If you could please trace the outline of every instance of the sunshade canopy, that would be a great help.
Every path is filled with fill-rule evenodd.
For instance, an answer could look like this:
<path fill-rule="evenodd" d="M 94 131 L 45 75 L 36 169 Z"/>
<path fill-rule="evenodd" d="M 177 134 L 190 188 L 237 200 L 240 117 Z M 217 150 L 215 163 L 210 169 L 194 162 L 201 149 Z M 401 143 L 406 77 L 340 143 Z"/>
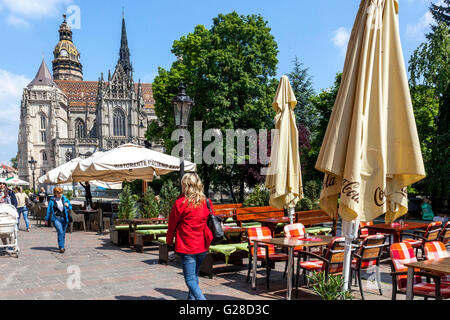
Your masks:
<path fill-rule="evenodd" d="M 385 213 L 385 222 L 391 222 L 407 212 L 407 186 L 424 178 L 425 173 L 412 106 L 398 29 L 398 0 L 362 0 L 349 41 L 341 84 L 315 168 L 325 174 L 319 205 L 332 217 L 336 217 L 338 200 L 340 195 L 339 214 L 344 220 L 349 221 L 358 217 L 362 221 L 369 221 Z"/>
<path fill-rule="evenodd" d="M 280 209 L 285 208 L 293 208 L 302 196 L 301 187 L 301 177 L 300 160 L 298 148 L 298 133 L 293 110 L 297 103 L 296 99 L 287 76 L 283 76 L 280 81 L 272 106 L 277 113 L 275 119 L 275 125 L 276 133 L 274 141 L 272 143 L 270 160 L 268 174 L 266 178 L 266 186 L 270 191 L 270 205 Z"/>
<path fill-rule="evenodd" d="M 132 181 L 138 179 L 142 179 L 148 181 L 152 181 L 155 175 L 163 175 L 171 172 L 180 170 L 180 159 L 169 155 L 146 148 L 142 146 L 131 144 L 126 144 L 119 147 L 84 160 L 78 163 L 72 174 L 72 180 L 79 182 L 93 180 L 98 180 L 106 182 L 125 181 Z M 184 161 L 185 171 L 190 172 L 196 171 L 196 165 L 188 161 Z"/>

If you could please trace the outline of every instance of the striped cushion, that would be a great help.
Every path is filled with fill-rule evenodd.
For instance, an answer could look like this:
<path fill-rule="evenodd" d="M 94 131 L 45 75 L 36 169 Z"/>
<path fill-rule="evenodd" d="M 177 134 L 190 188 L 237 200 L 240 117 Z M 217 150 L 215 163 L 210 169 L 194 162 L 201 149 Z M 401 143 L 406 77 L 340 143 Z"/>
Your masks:
<path fill-rule="evenodd" d="M 299 223 L 295 223 L 293 224 L 289 224 L 284 226 L 284 232 L 286 237 L 293 237 L 297 238 L 300 237 L 304 237 L 305 233 L 305 228 L 303 224 Z M 305 249 L 302 247 L 304 246 L 298 246 L 294 248 L 294 251 L 297 251 Z"/>
<path fill-rule="evenodd" d="M 435 284 L 433 283 L 420 283 L 413 286 L 413 290 L 414 294 L 433 296 L 435 295 Z M 449 298 L 450 296 L 450 286 L 444 285 L 441 284 L 440 291 L 440 296 L 443 298 Z"/>
<path fill-rule="evenodd" d="M 421 246 L 422 244 L 422 240 L 408 239 L 404 239 L 403 242 L 408 242 L 412 247 L 416 248 Z"/>
<path fill-rule="evenodd" d="M 254 228 L 248 228 L 247 232 L 248 238 L 250 245 L 253 245 L 253 240 L 257 240 L 272 239 L 272 235 L 270 229 L 267 227 L 258 227 Z M 260 245 L 258 245 L 258 249 L 257 254 L 258 258 L 266 255 L 265 248 L 264 248 Z M 269 255 L 274 254 L 275 252 L 275 247 L 272 245 L 268 245 L 269 251 Z M 253 250 L 251 250 L 252 255 L 253 254 Z"/>
<path fill-rule="evenodd" d="M 445 246 L 442 242 L 437 241 L 433 241 L 431 242 L 427 242 L 424 246 L 426 259 L 429 260 L 435 260 L 443 258 L 449 257 L 450 255 Z M 449 282 L 450 282 L 450 275 L 445 275 L 441 277 L 441 284 L 445 284 Z"/>
<path fill-rule="evenodd" d="M 312 260 L 308 261 L 300 262 L 300 267 L 310 271 L 322 272 L 326 270 L 326 265 L 323 261 L 317 260 Z M 341 273 L 343 269 L 343 265 L 342 264 L 336 265 L 338 264 L 332 264 L 330 267 L 329 273 L 333 274 L 334 273 Z"/>
<path fill-rule="evenodd" d="M 372 259 L 370 260 L 366 260 L 362 261 L 361 265 L 361 269 L 366 269 L 372 266 L 375 266 L 376 264 L 376 259 Z M 357 266 L 358 259 L 356 258 L 355 257 L 352 261 L 352 268 L 356 268 Z"/>
<path fill-rule="evenodd" d="M 409 242 L 402 242 L 398 243 L 391 244 L 390 251 L 390 256 L 396 272 L 405 272 L 409 269 L 404 264 L 410 263 L 417 262 L 417 260 L 412 247 Z M 397 281 L 398 289 L 406 288 L 407 282 L 407 275 L 397 275 Z M 414 276 L 413 284 L 417 284 L 422 282 L 422 278 L 418 275 Z"/>

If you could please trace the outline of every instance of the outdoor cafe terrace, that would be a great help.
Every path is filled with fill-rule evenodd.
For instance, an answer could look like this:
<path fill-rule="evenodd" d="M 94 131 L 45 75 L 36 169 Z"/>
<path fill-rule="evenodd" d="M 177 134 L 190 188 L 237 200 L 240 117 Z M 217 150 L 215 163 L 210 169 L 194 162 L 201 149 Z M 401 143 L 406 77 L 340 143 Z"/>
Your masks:
<path fill-rule="evenodd" d="M 81 223 L 71 232 L 67 234 L 67 251 L 62 256 L 54 245 L 56 234 L 55 228 L 47 228 L 36 216 L 30 219 L 32 232 L 19 231 L 20 254 L 18 259 L 4 253 L 0 253 L 0 264 L 2 271 L 0 278 L 0 299 L 66 299 L 89 300 L 93 299 L 120 300 L 124 299 L 175 300 L 186 299 L 187 295 L 181 265 L 170 250 L 165 258 L 161 256 L 162 242 L 144 240 L 141 247 L 137 247 L 136 236 L 140 229 L 147 231 L 148 221 L 135 221 L 133 230 L 137 233 L 132 237 L 113 238 L 112 233 L 118 228 L 107 225 L 103 231 L 95 230 L 84 231 Z M 261 268 L 258 260 L 256 288 L 252 290 L 252 274 L 247 282 L 249 258 L 247 250 L 234 261 L 232 253 L 227 265 L 223 258 L 213 259 L 211 274 L 204 274 L 200 279 L 200 287 L 208 300 L 286 300 L 287 287 L 285 274 L 285 261 L 277 262 L 269 277 L 268 288 L 266 282 L 266 268 Z M 388 253 L 382 252 L 380 266 L 381 295 L 378 288 L 374 270 L 361 271 L 364 300 L 392 300 L 392 291 L 391 260 Z M 290 223 L 280 214 L 269 213 L 267 207 L 263 210 L 256 208 L 233 208 L 241 212 L 250 211 L 253 219 L 249 220 L 237 218 L 240 226 L 230 223 L 229 228 L 247 227 L 261 225 L 270 226 L 270 219 L 279 219 L 286 222 L 270 229 L 277 238 L 285 237 L 282 226 Z M 305 223 L 312 223 L 307 230 L 318 237 L 331 238 L 332 233 L 341 234 L 341 222 L 336 223 L 334 231 L 333 221 L 312 224 L 316 221 L 326 221 L 324 217 L 316 214 L 314 220 L 310 220 L 303 214 L 296 217 Z M 311 287 L 304 284 L 300 274 L 298 295 L 293 285 L 292 300 L 320 300 L 321 298 Z M 246 229 L 243 233 L 236 232 L 228 237 L 225 243 L 242 242 L 246 244 L 249 233 Z M 354 300 L 362 299 L 359 287 L 353 278 L 351 293 Z M 431 221 L 411 220 L 405 220 L 405 225 L 417 223 L 427 226 Z M 375 225 L 385 223 L 381 217 L 373 221 Z M 397 294 L 397 300 L 405 300 L 405 294 Z M 130 224 L 124 223 L 122 230 L 129 231 Z M 273 217 L 262 219 L 259 211 L 265 211 L 265 217 Z M 80 275 L 78 283 L 72 276 L 76 273 Z M 219 254 L 210 250 L 211 255 L 217 258 Z M 90 227 L 95 228 L 92 218 Z M 154 224 L 163 228 L 163 223 Z M 219 204 L 216 213 L 221 212 Z M 424 299 L 415 295 L 414 299 Z M 293 258 L 296 267 L 297 258 Z M 294 279 L 297 272 L 294 267 Z"/>

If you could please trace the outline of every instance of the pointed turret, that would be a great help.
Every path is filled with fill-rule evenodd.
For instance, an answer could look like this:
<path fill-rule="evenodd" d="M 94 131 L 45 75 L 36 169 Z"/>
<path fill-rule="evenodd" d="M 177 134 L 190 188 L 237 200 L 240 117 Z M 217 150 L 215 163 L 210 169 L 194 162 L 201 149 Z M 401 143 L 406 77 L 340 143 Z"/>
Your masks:
<path fill-rule="evenodd" d="M 35 85 L 42 86 L 55 86 L 55 84 L 53 80 L 49 70 L 44 60 L 44 58 L 35 77 L 30 83 L 27 87 L 29 88 Z"/>
<path fill-rule="evenodd" d="M 122 24 L 121 45 L 119 55 L 119 59 L 118 64 L 119 62 L 122 66 L 124 70 L 127 75 L 132 71 L 132 68 L 130 56 L 130 52 L 128 46 L 127 35 L 126 30 L 125 19 L 123 15 Z"/>

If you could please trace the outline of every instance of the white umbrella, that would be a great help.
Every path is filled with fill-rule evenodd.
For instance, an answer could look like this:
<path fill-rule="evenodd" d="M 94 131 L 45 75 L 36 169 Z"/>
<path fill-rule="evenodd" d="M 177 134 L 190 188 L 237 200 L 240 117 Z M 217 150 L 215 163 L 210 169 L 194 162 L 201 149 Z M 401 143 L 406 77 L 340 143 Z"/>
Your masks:
<path fill-rule="evenodd" d="M 348 288 L 349 282 L 351 243 L 357 229 L 357 220 L 369 221 L 385 213 L 386 224 L 407 213 L 407 198 L 406 187 L 424 178 L 425 174 L 403 58 L 398 27 L 398 0 L 362 0 L 353 28 L 348 46 L 341 84 L 315 168 L 325 173 L 323 187 L 320 198 L 320 207 L 333 217 L 337 216 L 337 206 L 339 197 L 339 214 L 343 221 L 343 233 L 346 238 L 346 246 L 344 262 L 344 289 Z"/>
<path fill-rule="evenodd" d="M 303 197 L 302 192 L 300 158 L 298 148 L 298 131 L 295 120 L 294 109 L 297 104 L 297 101 L 287 76 L 282 76 L 272 106 L 277 113 L 275 119 L 275 126 L 277 133 L 272 144 L 269 168 L 269 174 L 267 175 L 265 185 L 270 191 L 270 205 L 280 209 L 285 208 L 289 210 L 290 223 L 292 224 L 296 203 Z"/>
<path fill-rule="evenodd" d="M 16 178 L 11 178 L 13 179 L 8 179 L 7 178 L 6 183 L 10 185 L 21 186 L 26 186 L 30 185 L 30 183 L 26 181 Z"/>
<path fill-rule="evenodd" d="M 119 147 L 79 162 L 72 174 L 72 180 L 81 182 L 83 181 L 98 180 L 106 182 L 125 181 L 131 181 L 140 179 L 151 182 L 156 175 L 161 175 L 180 170 L 180 159 L 166 154 L 145 148 L 145 147 L 133 144 L 126 144 Z M 185 169 L 186 172 L 196 172 L 196 165 L 188 161 L 184 161 Z"/>
<path fill-rule="evenodd" d="M 71 160 L 62 165 L 55 168 L 46 173 L 46 174 L 38 179 L 38 182 L 42 184 L 46 183 L 49 184 L 64 184 L 72 182 L 77 182 L 72 179 L 72 174 L 75 169 L 79 163 L 83 161 L 85 164 L 92 163 L 90 162 L 104 152 L 95 152 L 90 158 L 84 159 L 80 157 Z M 95 180 L 90 182 L 92 185 L 108 189 L 122 189 L 122 182 L 120 181 L 111 182 L 97 181 Z"/>

